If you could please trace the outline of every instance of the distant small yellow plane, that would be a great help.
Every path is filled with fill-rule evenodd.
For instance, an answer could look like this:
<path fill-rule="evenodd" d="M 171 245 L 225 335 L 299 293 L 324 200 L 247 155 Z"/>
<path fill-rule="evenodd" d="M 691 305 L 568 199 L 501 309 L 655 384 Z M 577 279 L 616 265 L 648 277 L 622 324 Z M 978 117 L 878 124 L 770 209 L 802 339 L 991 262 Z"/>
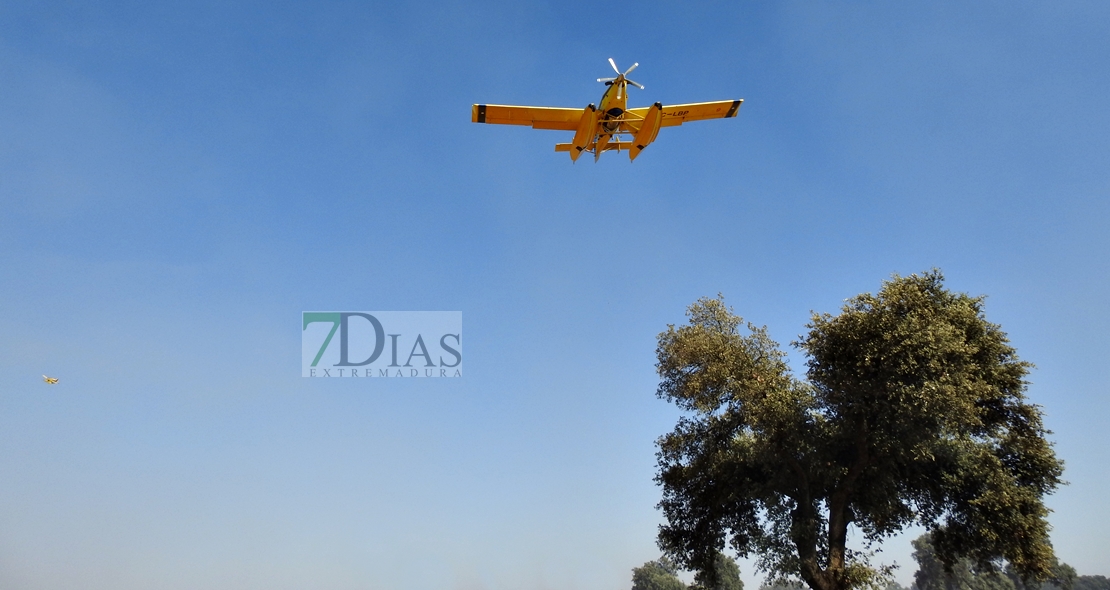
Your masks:
<path fill-rule="evenodd" d="M 46 383 L 50 384 L 54 384 L 58 383 L 58 378 L 54 378 L 43 375 L 43 379 Z"/>
<path fill-rule="evenodd" d="M 596 163 L 602 152 L 612 150 L 628 150 L 631 162 L 655 139 L 661 127 L 677 126 L 689 121 L 735 117 L 744 99 L 663 106 L 659 101 L 649 107 L 627 109 L 627 86 L 630 84 L 644 90 L 642 85 L 625 77 L 640 64 L 635 63 L 622 74 L 613 59 L 609 57 L 609 63 L 617 74 L 616 78 L 598 78 L 608 86 L 602 97 L 600 110 L 590 103 L 585 109 L 569 108 L 476 104 L 472 108 L 472 121 L 477 123 L 530 125 L 534 128 L 575 131 L 572 143 L 556 143 L 555 152 L 568 151 L 573 162 L 584 152 L 592 152 Z"/>

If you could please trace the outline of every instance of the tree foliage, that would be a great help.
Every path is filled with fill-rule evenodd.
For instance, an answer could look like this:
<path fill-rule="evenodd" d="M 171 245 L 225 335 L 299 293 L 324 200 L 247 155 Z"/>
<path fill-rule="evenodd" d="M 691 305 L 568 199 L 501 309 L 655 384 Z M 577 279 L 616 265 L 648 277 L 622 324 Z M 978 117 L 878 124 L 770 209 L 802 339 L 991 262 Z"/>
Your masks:
<path fill-rule="evenodd" d="M 663 486 L 660 546 L 682 566 L 705 572 L 726 543 L 742 556 L 757 555 L 759 567 L 773 576 L 799 577 L 814 590 L 837 590 L 885 584 L 889 569 L 870 566 L 866 555 L 846 548 L 849 526 L 854 526 L 868 543 L 877 542 L 916 521 L 930 529 L 937 559 L 947 565 L 965 557 L 984 569 L 1004 557 L 1022 577 L 1046 579 L 1053 559 L 1042 498 L 1059 484 L 1062 467 L 1047 440 L 1039 409 L 1023 398 L 1029 364 L 1019 359 L 1000 327 L 985 320 L 981 298 L 946 291 L 939 271 L 888 280 L 877 295 L 865 294 L 849 299 L 839 315 L 815 314 L 796 346 L 807 356 L 807 379 L 793 377 L 784 354 L 763 328 L 745 324 L 720 299 L 702 299 L 688 308 L 689 325 L 668 327 L 658 338 L 659 396 L 688 411 L 672 432 L 659 439 L 657 482 Z"/>
<path fill-rule="evenodd" d="M 765 583 L 761 585 L 759 590 L 805 590 L 806 588 L 805 584 L 791 579 L 780 579 L 767 580 Z M 900 590 L 898 589 L 889 589 L 892 590 Z"/>
<path fill-rule="evenodd" d="M 1053 558 L 1048 575 L 1043 581 L 1026 580 L 1009 564 L 998 564 L 988 570 L 984 570 L 966 558 L 959 559 L 947 567 L 938 560 L 931 542 L 931 535 L 927 533 L 913 541 L 913 557 L 918 564 L 918 569 L 915 575 L 915 590 L 1074 590 L 1079 579 L 1074 568 Z"/>
<path fill-rule="evenodd" d="M 744 590 L 739 568 L 734 559 L 718 551 L 710 572 L 699 572 L 695 579 L 695 584 L 688 588 L 678 577 L 678 566 L 665 556 L 658 560 L 646 562 L 643 566 L 633 569 L 633 590 Z"/>
<path fill-rule="evenodd" d="M 641 566 L 633 569 L 632 590 L 687 590 L 687 586 L 677 577 L 678 568 L 674 563 L 665 557 L 661 559 L 647 562 Z"/>
<path fill-rule="evenodd" d="M 918 569 L 914 577 L 916 590 L 1016 590 L 1014 582 L 995 568 L 987 571 L 980 571 L 968 558 L 962 558 L 946 567 L 937 557 L 931 542 L 930 535 L 926 534 L 913 541 L 913 557 L 918 564 Z"/>
<path fill-rule="evenodd" d="M 1042 581 L 1026 580 L 1011 566 L 1007 564 L 1004 571 L 1010 579 L 1017 590 L 1075 590 L 1079 579 L 1081 578 L 1073 567 L 1065 563 L 1058 562 L 1054 556 L 1049 576 Z"/>
<path fill-rule="evenodd" d="M 695 584 L 691 586 L 691 590 L 743 590 L 743 583 L 740 577 L 740 569 L 735 560 L 723 553 L 718 552 L 714 561 L 711 572 L 698 572 L 695 577 Z"/>
<path fill-rule="evenodd" d="M 1074 581 L 1073 590 L 1110 590 L 1110 579 L 1101 575 L 1085 575 L 1083 576 L 1077 576 Z"/>

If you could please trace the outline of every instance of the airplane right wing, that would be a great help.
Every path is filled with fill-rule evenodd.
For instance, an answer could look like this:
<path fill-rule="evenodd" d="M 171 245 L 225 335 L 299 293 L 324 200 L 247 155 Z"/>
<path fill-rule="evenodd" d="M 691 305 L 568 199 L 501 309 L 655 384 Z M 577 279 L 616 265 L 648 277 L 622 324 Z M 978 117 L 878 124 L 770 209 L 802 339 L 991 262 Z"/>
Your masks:
<path fill-rule="evenodd" d="M 575 131 L 583 114 L 583 108 L 570 108 L 474 104 L 472 108 L 472 122 L 494 124 L 529 125 L 536 129 L 547 129 Z"/>
<path fill-rule="evenodd" d="M 689 121 L 735 117 L 744 99 L 673 105 L 663 106 L 660 127 L 677 126 Z M 629 112 L 639 117 L 645 116 L 650 107 L 629 109 Z"/>

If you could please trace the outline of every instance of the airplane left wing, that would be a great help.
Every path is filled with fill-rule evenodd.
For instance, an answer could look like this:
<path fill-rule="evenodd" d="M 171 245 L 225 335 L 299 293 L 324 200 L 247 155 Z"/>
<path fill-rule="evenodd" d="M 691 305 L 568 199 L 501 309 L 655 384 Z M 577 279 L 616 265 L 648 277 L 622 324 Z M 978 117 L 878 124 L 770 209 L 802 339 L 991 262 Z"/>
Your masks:
<path fill-rule="evenodd" d="M 570 108 L 475 104 L 472 108 L 472 122 L 495 124 L 528 125 L 536 129 L 576 130 L 583 114 L 583 108 Z"/>
<path fill-rule="evenodd" d="M 673 105 L 667 105 L 662 108 L 662 117 L 660 127 L 676 126 L 691 121 L 735 117 L 744 99 Z M 628 112 L 638 117 L 644 117 L 650 107 L 632 108 Z"/>

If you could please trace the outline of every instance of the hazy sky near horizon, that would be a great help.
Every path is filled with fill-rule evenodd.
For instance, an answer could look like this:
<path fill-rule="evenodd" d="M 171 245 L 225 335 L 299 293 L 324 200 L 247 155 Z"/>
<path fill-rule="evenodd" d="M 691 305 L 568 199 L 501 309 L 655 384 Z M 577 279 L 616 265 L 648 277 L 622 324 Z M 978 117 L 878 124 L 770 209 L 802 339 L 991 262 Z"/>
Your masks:
<path fill-rule="evenodd" d="M 0 3 L 0 586 L 13 589 L 344 588 L 617 590 L 630 587 L 630 569 L 658 556 L 654 439 L 672 428 L 679 412 L 655 396 L 654 339 L 697 298 L 717 294 L 788 348 L 813 312 L 829 312 L 892 275 L 941 268 L 953 290 L 987 295 L 986 317 L 1004 327 L 1022 358 L 1036 363 L 1028 394 L 1044 411 L 1069 483 L 1049 499 L 1056 553 L 1083 574 L 1110 575 L 1110 430 L 1105 365 L 1110 352 L 1110 4 L 1103 2 L 736 2 L 589 4 L 554 2 L 81 2 Z M 302 310 L 460 310 L 466 374 L 459 379 L 315 380 L 299 377 Z M 737 118 L 666 128 L 632 165 L 622 152 L 576 163 L 552 148 L 570 133 L 470 123 L 472 102 L 582 107 L 600 99 L 611 56 L 623 69 L 638 61 L 631 101 L 637 105 L 745 98 Z M 911 533 L 889 540 L 878 559 L 898 563 L 901 583 L 912 580 Z M 762 576 L 745 561 L 743 579 L 754 590 Z"/>

